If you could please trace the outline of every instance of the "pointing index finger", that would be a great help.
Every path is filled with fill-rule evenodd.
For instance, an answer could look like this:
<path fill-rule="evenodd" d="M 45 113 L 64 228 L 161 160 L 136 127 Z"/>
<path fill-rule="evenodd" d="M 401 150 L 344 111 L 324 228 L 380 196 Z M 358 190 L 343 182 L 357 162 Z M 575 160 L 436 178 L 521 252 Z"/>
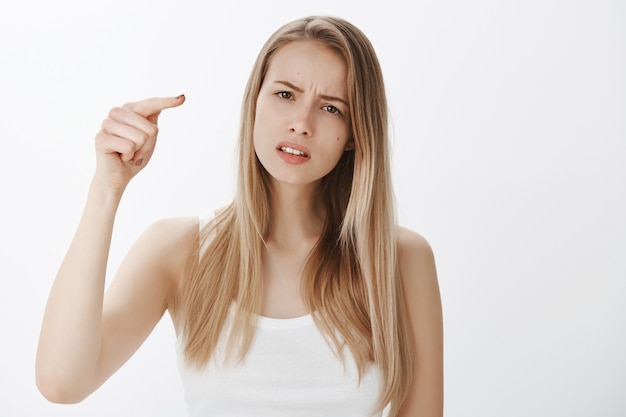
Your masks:
<path fill-rule="evenodd" d="M 149 118 L 152 116 L 158 116 L 162 110 L 179 106 L 184 103 L 185 99 L 184 94 L 174 97 L 155 97 L 135 102 L 128 103 L 123 106 L 144 117 Z"/>

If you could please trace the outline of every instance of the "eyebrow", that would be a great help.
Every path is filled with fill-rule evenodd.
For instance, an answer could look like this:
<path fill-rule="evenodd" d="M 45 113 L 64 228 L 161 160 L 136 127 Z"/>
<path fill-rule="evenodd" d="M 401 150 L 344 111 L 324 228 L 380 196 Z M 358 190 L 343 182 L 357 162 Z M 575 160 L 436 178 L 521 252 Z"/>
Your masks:
<path fill-rule="evenodd" d="M 349 105 L 346 100 L 345 100 L 341 98 L 329 95 L 320 95 L 321 98 L 325 100 L 333 101 L 337 101 L 342 103 L 347 107 L 349 108 Z M 304 93 L 304 90 L 291 83 L 287 81 L 282 81 L 278 80 L 274 83 L 278 83 L 283 85 L 300 93 Z"/>

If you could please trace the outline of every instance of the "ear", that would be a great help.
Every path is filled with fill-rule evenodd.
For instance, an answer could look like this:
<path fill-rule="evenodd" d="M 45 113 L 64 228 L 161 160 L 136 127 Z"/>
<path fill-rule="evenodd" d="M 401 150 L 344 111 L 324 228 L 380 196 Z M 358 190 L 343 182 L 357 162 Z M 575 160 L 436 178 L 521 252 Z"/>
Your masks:
<path fill-rule="evenodd" d="M 345 146 L 344 151 L 349 151 L 354 150 L 355 147 L 354 138 L 351 136 L 348 140 Z"/>

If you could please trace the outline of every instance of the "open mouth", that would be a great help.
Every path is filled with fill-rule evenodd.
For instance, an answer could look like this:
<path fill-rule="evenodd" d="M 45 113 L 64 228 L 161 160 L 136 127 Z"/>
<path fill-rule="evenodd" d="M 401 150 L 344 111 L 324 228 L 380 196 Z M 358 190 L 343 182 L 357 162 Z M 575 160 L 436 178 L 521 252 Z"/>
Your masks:
<path fill-rule="evenodd" d="M 304 152 L 300 150 L 296 149 L 287 146 L 283 146 L 279 148 L 280 151 L 294 155 L 304 157 L 308 157 L 309 155 Z"/>

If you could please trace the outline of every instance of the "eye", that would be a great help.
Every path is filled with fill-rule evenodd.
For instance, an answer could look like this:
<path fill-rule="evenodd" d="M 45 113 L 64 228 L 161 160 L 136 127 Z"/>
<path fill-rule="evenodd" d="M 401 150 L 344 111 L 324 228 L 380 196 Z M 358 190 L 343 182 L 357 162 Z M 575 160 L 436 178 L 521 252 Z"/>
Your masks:
<path fill-rule="evenodd" d="M 293 96 L 290 92 L 286 91 L 280 91 L 276 93 L 275 93 L 279 98 L 288 100 L 293 98 Z"/>
<path fill-rule="evenodd" d="M 323 106 L 322 109 L 332 114 L 338 115 L 342 115 L 342 113 L 339 109 L 334 106 L 330 105 L 325 105 L 327 106 Z"/>

